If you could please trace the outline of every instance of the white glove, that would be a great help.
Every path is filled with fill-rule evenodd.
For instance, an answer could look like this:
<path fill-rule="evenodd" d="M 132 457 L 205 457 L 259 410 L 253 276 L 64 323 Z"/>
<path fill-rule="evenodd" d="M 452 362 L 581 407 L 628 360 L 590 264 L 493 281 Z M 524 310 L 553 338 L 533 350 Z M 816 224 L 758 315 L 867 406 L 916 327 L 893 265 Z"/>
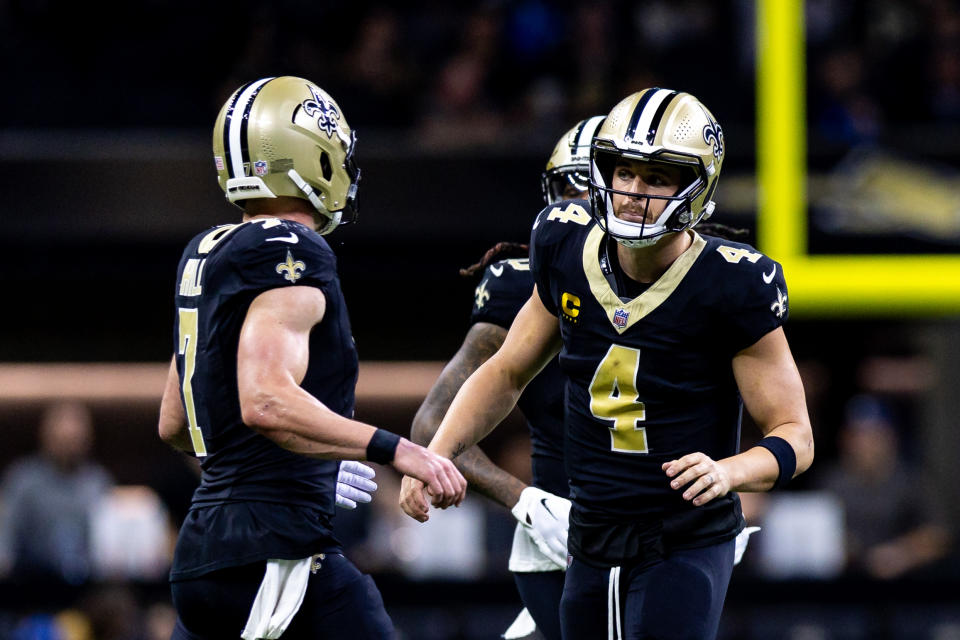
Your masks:
<path fill-rule="evenodd" d="M 375 477 L 374 469 L 357 461 L 343 460 L 340 464 L 336 489 L 336 505 L 342 508 L 352 510 L 356 508 L 358 503 L 369 503 L 372 499 L 372 492 L 377 491 L 378 485 L 371 479 Z"/>
<path fill-rule="evenodd" d="M 567 541 L 569 522 L 570 501 L 532 486 L 523 489 L 517 503 L 511 511 L 541 552 L 561 568 L 567 568 Z"/>
<path fill-rule="evenodd" d="M 760 527 L 746 527 L 736 536 L 735 543 L 735 550 L 734 565 L 739 564 L 747 547 L 750 535 L 760 530 Z"/>

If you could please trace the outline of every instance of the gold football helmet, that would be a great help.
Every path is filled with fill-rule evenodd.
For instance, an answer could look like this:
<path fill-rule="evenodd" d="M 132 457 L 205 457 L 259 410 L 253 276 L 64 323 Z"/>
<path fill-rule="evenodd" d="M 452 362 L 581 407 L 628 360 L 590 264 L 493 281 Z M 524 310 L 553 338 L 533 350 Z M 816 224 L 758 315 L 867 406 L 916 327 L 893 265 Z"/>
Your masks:
<path fill-rule="evenodd" d="M 612 108 L 592 143 L 589 188 L 593 215 L 600 226 L 620 243 L 632 247 L 653 245 L 663 234 L 685 230 L 710 217 L 715 207 L 713 199 L 724 156 L 724 140 L 722 130 L 708 109 L 695 97 L 687 93 L 658 88 L 651 88 L 630 95 Z M 614 168 L 620 159 L 656 163 L 667 163 L 685 168 L 684 175 L 689 176 L 689 183 L 681 185 L 676 194 L 669 196 L 642 195 L 648 207 L 651 200 L 666 200 L 664 212 L 651 222 L 629 222 L 615 216 L 611 197 L 613 193 L 634 195 L 611 189 Z"/>
<path fill-rule="evenodd" d="M 546 204 L 550 205 L 570 197 L 564 193 L 570 187 L 579 192 L 587 191 L 589 179 L 590 148 L 594 135 L 606 116 L 595 116 L 579 122 L 558 141 L 549 159 L 541 178 L 542 191 Z"/>
<path fill-rule="evenodd" d="M 314 83 L 298 77 L 284 76 L 256 80 L 241 87 L 226 101 L 217 118 L 213 133 L 214 158 L 219 183 L 229 201 L 243 208 L 245 199 L 290 196 L 308 200 L 317 212 L 315 218 L 319 234 L 327 234 L 341 224 L 355 221 L 357 213 L 357 194 L 360 172 L 353 159 L 356 137 L 333 98 Z"/>

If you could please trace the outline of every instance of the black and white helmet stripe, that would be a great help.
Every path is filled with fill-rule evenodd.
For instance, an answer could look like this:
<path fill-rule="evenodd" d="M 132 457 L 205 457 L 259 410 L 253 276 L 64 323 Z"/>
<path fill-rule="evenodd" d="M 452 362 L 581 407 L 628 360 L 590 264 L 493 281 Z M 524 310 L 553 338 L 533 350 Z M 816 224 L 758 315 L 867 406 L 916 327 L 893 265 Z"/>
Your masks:
<path fill-rule="evenodd" d="M 249 116 L 255 98 L 263 86 L 275 78 L 267 77 L 250 83 L 239 89 L 225 116 L 223 131 L 227 167 L 230 179 L 244 177 L 244 163 L 249 162 L 246 132 Z"/>
<path fill-rule="evenodd" d="M 582 155 L 586 157 L 584 163 L 588 161 L 589 152 L 592 140 L 601 123 L 605 119 L 606 115 L 600 115 L 591 117 L 582 121 L 575 138 L 574 147 L 577 151 L 574 155 L 578 156 Z"/>
<path fill-rule="evenodd" d="M 625 137 L 627 142 L 639 145 L 652 145 L 664 114 L 670 101 L 677 95 L 677 91 L 657 88 L 646 93 L 636 106 L 632 115 Z"/>

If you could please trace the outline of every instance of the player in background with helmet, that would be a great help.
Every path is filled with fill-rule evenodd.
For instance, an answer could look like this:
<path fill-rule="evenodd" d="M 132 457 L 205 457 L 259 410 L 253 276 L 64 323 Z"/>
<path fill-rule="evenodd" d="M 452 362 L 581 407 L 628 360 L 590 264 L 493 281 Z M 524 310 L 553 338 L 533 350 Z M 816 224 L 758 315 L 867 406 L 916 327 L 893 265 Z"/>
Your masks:
<path fill-rule="evenodd" d="M 548 640 L 560 640 L 559 606 L 567 560 L 567 514 L 569 509 L 567 477 L 563 465 L 563 379 L 555 358 L 530 384 L 517 402 L 528 423 L 532 448 L 532 487 L 497 466 L 476 446 L 467 449 L 455 461 L 473 489 L 508 508 L 518 520 L 509 563 L 522 600 L 537 627 Z M 411 440 L 423 444 L 429 443 L 462 383 L 500 348 L 512 321 L 534 288 L 525 244 L 499 243 L 478 264 L 462 271 L 465 276 L 482 271 L 481 283 L 476 289 L 470 327 L 462 344 L 431 389 L 417 413 L 412 425 Z M 580 121 L 558 141 L 542 175 L 543 196 L 547 205 L 585 196 L 589 177 L 589 145 L 603 117 L 599 116 Z M 400 504 L 408 514 L 422 521 L 427 518 L 425 502 L 420 491 L 407 491 L 408 501 Z M 529 630 L 524 613 L 512 628 Z M 420 482 L 406 476 L 404 486 Z"/>
<path fill-rule="evenodd" d="M 354 162 L 355 135 L 335 101 L 316 85 L 299 77 L 263 78 L 240 87 L 225 103 L 214 126 L 213 143 L 218 180 L 229 201 L 243 209 L 243 223 L 218 226 L 198 234 L 186 247 L 178 267 L 175 303 L 174 355 L 161 406 L 159 433 L 164 442 L 201 458 L 202 478 L 180 532 L 170 576 L 172 597 L 178 616 L 173 638 L 367 638 L 392 638 L 392 626 L 376 586 L 344 557 L 331 529 L 339 460 L 348 459 L 386 463 L 429 484 L 432 497 L 455 503 L 467 485 L 451 462 L 392 433 L 352 420 L 358 360 L 332 251 L 322 236 L 355 218 L 359 171 Z"/>
<path fill-rule="evenodd" d="M 502 347 L 462 385 L 429 448 L 453 459 L 488 433 L 508 414 L 526 385 L 557 353 L 566 379 L 566 463 L 572 499 L 568 545 L 571 557 L 560 608 L 564 640 L 607 638 L 715 638 L 734 559 L 734 538 L 744 525 L 737 492 L 777 489 L 812 464 L 813 440 L 801 381 L 781 325 L 787 317 L 787 290 L 780 265 L 747 245 L 697 233 L 693 227 L 714 212 L 713 198 L 724 155 L 723 132 L 707 108 L 691 94 L 663 89 L 648 89 L 629 96 L 614 107 L 593 140 L 589 200 L 544 209 L 533 224 L 530 255 L 536 289 L 514 321 Z M 739 453 L 740 414 L 745 406 L 764 436 L 755 447 Z"/>

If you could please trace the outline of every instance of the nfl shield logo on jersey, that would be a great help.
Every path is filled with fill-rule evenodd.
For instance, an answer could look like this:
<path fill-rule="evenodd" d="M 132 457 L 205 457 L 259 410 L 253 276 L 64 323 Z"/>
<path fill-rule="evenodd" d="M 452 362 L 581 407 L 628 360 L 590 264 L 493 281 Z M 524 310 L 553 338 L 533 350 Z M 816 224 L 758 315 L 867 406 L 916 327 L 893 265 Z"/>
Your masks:
<path fill-rule="evenodd" d="M 267 162 L 262 160 L 257 160 L 259 161 L 254 162 L 254 166 L 255 172 L 257 176 L 262 176 L 266 175 L 267 171 Z"/>
<path fill-rule="evenodd" d="M 626 326 L 629 315 L 629 312 L 621 308 L 615 310 L 613 320 L 614 325 L 620 328 L 624 328 Z"/>

